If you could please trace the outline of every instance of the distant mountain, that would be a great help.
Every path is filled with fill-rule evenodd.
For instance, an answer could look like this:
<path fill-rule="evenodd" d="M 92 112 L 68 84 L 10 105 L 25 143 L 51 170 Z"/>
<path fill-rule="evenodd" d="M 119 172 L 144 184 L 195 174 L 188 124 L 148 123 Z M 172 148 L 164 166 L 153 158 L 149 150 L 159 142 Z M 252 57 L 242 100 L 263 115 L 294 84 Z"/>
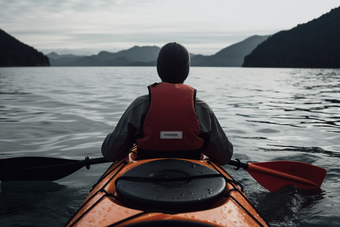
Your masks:
<path fill-rule="evenodd" d="M 68 66 L 70 62 L 73 62 L 82 58 L 84 57 L 82 56 L 78 56 L 70 54 L 64 55 L 60 55 L 54 52 L 50 52 L 52 53 L 47 54 L 47 56 L 49 59 L 51 66 Z"/>
<path fill-rule="evenodd" d="M 259 45 L 251 54 L 245 57 L 244 67 L 288 67 L 311 68 L 340 68 L 340 7 L 338 7 L 325 14 L 320 17 L 309 22 L 295 27 L 290 30 L 278 32 Z"/>
<path fill-rule="evenodd" d="M 8 34 L 4 31 L 0 29 L 0 67 L 7 66 L 50 66 L 49 60 L 43 53 L 39 52 L 35 49 L 21 42 Z"/>
<path fill-rule="evenodd" d="M 52 66 L 151 66 L 156 65 L 156 61 L 160 48 L 155 46 L 145 46 L 141 47 L 135 46 L 127 50 L 123 50 L 116 53 L 113 53 L 105 51 L 100 51 L 97 55 L 87 56 L 63 55 L 59 55 L 53 52 L 47 55 L 50 58 Z"/>
<path fill-rule="evenodd" d="M 191 58 L 191 66 L 207 66 L 230 67 L 241 67 L 244 61 L 244 57 L 249 54 L 261 43 L 266 40 L 270 36 L 260 36 L 256 35 L 248 38 L 238 43 L 232 45 L 225 48 L 213 55 L 209 56 L 200 55 L 196 55 Z"/>
<path fill-rule="evenodd" d="M 104 51 L 100 52 L 97 56 L 102 60 L 112 60 L 116 58 L 121 57 L 126 58 L 128 61 L 133 62 L 151 62 L 156 60 L 159 52 L 160 48 L 156 46 L 144 46 L 142 47 L 136 46 L 133 47 L 127 50 L 123 50 L 116 53 L 112 53 Z"/>
<path fill-rule="evenodd" d="M 83 56 L 79 56 L 71 54 L 60 55 L 54 52 L 50 52 L 52 53 L 48 54 L 48 57 L 55 59 L 66 58 L 79 58 Z"/>
<path fill-rule="evenodd" d="M 51 66 L 156 66 L 156 61 L 160 48 L 155 46 L 142 46 L 144 47 L 134 46 L 132 48 L 114 53 L 102 51 L 96 55 L 89 56 L 59 55 L 53 52 L 47 55 L 50 58 Z M 208 66 L 241 67 L 245 56 L 249 54 L 257 45 L 267 39 L 270 36 L 259 36 L 255 35 L 246 39 L 241 42 L 237 43 L 225 48 L 213 55 L 209 56 L 197 55 L 191 54 L 191 66 Z"/>

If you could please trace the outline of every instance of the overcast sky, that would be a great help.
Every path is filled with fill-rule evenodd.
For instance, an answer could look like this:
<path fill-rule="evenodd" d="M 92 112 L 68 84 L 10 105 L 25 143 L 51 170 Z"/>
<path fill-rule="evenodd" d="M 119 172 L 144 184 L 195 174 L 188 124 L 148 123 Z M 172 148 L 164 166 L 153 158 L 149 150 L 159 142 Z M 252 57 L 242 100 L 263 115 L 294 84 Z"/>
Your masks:
<path fill-rule="evenodd" d="M 161 46 L 170 41 L 176 41 L 185 45 L 191 53 L 211 55 L 224 48 L 253 35 L 270 35 L 282 30 L 288 30 L 299 24 L 305 23 L 319 17 L 332 9 L 340 6 L 340 0 L 201 0 L 99 0 L 0 0 L 0 28 L 21 41 L 45 53 L 51 50 L 56 50 L 60 53 L 86 51 L 85 54 L 96 53 L 101 50 L 116 51 L 129 48 L 135 45 L 144 46 Z"/>

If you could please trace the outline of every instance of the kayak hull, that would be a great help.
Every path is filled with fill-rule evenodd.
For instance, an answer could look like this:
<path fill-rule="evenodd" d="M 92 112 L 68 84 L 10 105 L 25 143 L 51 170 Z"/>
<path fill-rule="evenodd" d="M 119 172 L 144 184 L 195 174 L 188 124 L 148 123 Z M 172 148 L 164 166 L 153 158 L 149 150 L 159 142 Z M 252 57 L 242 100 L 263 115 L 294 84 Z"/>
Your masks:
<path fill-rule="evenodd" d="M 189 197 L 187 202 L 180 201 L 185 192 L 173 198 L 174 202 L 169 201 L 170 206 L 160 206 L 161 202 L 157 201 L 153 202 L 152 195 L 157 196 L 157 190 L 169 191 L 173 190 L 171 185 L 177 185 L 182 184 L 186 191 L 192 189 L 187 189 L 190 184 L 196 180 L 192 179 L 176 178 L 176 182 L 170 182 L 164 181 L 160 184 L 160 188 L 155 187 L 154 192 L 147 191 L 145 194 L 147 202 L 151 201 L 149 207 L 143 207 L 143 200 L 139 201 L 140 205 L 138 206 L 127 200 L 120 191 L 122 191 L 119 181 L 130 180 L 129 176 L 124 180 L 125 173 L 141 168 L 151 162 L 157 162 L 161 163 L 169 159 L 133 160 L 131 156 L 112 164 L 109 168 L 93 188 L 90 193 L 77 212 L 70 220 L 66 226 L 176 226 L 269 226 L 266 222 L 260 215 L 252 205 L 242 191 L 242 187 L 221 167 L 217 164 L 208 160 L 200 160 L 170 159 L 176 162 L 186 162 L 191 163 L 192 168 L 199 166 L 215 172 L 222 176 L 224 184 L 217 183 L 221 189 L 217 193 L 215 197 L 211 197 L 210 201 L 206 201 L 207 206 L 203 209 L 199 206 L 201 198 Z M 216 192 L 215 188 L 207 186 L 206 191 L 202 198 L 208 197 Z M 134 186 L 136 190 L 131 189 L 132 193 L 145 190 L 138 186 Z M 135 179 L 132 179 L 131 185 L 138 185 Z M 168 181 L 167 175 L 162 175 Z M 210 174 L 211 179 L 216 176 Z M 198 189 L 198 185 L 191 188 Z M 204 175 L 206 171 L 200 171 Z M 161 179 L 156 177 L 151 179 Z"/>

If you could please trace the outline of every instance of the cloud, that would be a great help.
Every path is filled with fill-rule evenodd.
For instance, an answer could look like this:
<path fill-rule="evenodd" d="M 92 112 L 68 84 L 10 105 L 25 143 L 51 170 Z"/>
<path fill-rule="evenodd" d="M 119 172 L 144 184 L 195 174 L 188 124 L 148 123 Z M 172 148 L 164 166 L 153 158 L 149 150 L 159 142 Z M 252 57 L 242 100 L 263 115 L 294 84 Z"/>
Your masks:
<path fill-rule="evenodd" d="M 39 49 L 64 48 L 90 48 L 99 49 L 112 48 L 125 49 L 135 45 L 161 45 L 171 40 L 186 43 L 193 48 L 194 53 L 214 53 L 225 47 L 255 34 L 262 35 L 272 34 L 281 30 L 289 29 L 300 23 L 304 23 L 322 15 L 338 5 L 338 0 L 319 1 L 301 0 L 297 1 L 293 0 L 278 1 L 266 0 L 211 0 L 207 1 L 193 0 L 182 1 L 178 0 L 167 1 L 145 0 L 126 1 L 122 0 L 94 0 L 90 1 L 76 0 L 0 0 L 0 18 L 2 29 L 24 42 Z"/>

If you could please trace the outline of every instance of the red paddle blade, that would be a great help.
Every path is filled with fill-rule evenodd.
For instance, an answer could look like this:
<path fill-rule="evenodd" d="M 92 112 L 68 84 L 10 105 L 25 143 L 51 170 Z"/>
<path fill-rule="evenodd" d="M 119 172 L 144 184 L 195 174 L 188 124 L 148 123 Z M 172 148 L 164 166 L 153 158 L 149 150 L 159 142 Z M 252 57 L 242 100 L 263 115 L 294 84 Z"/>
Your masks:
<path fill-rule="evenodd" d="M 294 185 L 295 187 L 303 189 L 320 188 L 321 185 L 325 177 L 327 171 L 320 167 L 305 163 L 292 161 L 274 161 L 272 162 L 248 163 L 248 168 L 246 169 L 251 176 L 264 187 L 270 191 L 276 191 L 287 185 Z"/>

